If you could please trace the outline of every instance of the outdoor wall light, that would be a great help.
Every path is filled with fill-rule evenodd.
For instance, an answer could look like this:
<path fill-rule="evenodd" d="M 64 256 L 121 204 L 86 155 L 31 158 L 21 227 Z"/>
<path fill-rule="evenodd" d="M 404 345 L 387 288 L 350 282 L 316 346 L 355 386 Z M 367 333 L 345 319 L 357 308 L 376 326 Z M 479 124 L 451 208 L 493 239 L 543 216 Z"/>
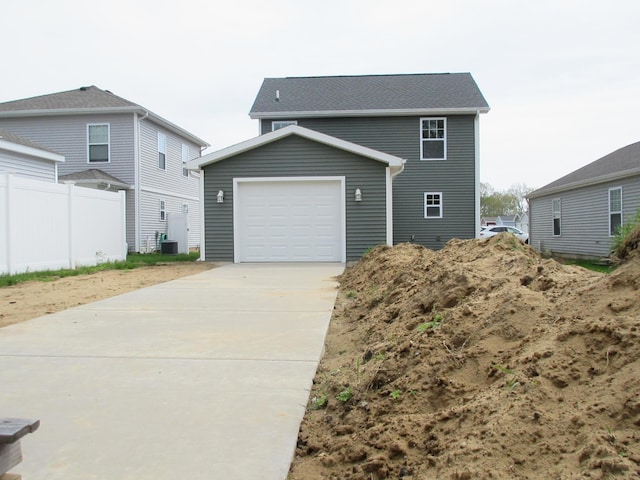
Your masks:
<path fill-rule="evenodd" d="M 362 193 L 360 189 L 358 187 L 355 191 L 355 201 L 357 202 L 361 202 L 362 200 Z"/>
<path fill-rule="evenodd" d="M 223 203 L 224 201 L 224 192 L 222 190 L 218 190 L 220 191 L 217 194 L 217 203 Z"/>

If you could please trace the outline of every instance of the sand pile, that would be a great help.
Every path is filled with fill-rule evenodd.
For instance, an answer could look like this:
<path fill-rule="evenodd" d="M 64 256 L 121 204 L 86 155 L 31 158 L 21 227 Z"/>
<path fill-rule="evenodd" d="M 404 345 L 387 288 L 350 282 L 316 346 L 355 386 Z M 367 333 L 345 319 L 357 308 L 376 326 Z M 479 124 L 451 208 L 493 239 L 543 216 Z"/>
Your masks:
<path fill-rule="evenodd" d="M 398 479 L 637 478 L 640 473 L 640 256 L 630 251 L 627 261 L 609 276 L 542 258 L 534 250 L 505 233 L 487 240 L 451 241 L 440 252 L 409 244 L 375 248 L 341 276 L 338 299 L 327 340 L 326 353 L 316 374 L 289 479 Z"/>

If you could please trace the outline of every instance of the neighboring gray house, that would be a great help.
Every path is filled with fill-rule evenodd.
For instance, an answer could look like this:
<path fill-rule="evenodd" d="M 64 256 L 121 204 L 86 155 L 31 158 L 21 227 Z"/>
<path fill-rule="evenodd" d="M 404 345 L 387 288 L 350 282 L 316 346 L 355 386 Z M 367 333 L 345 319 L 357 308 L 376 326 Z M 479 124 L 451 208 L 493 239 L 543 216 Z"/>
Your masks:
<path fill-rule="evenodd" d="M 640 206 L 640 141 L 615 151 L 529 194 L 530 245 L 540 251 L 549 252 L 559 256 L 578 258 L 592 258 L 607 257 L 610 252 L 611 242 L 618 228 L 636 214 Z"/>
<path fill-rule="evenodd" d="M 205 231 L 205 256 L 207 260 L 246 261 L 348 261 L 358 259 L 369 247 L 413 241 L 437 250 L 452 238 L 475 238 L 480 226 L 478 136 L 479 114 L 488 112 L 489 106 L 469 73 L 435 74 L 265 78 L 249 115 L 260 122 L 260 136 L 203 157 L 189 164 L 203 172 Z"/>
<path fill-rule="evenodd" d="M 143 251 L 156 249 L 159 236 L 167 233 L 167 219 L 170 213 L 185 213 L 188 217 L 188 242 L 190 247 L 198 247 L 200 242 L 199 181 L 197 173 L 189 172 L 185 167 L 186 162 L 200 157 L 202 149 L 208 146 L 205 141 L 141 106 L 94 86 L 14 101 L 0 103 L 0 128 L 64 155 L 65 162 L 58 165 L 59 181 L 71 180 L 82 186 L 111 190 L 126 190 L 127 212 L 127 240 L 130 251 Z"/>
<path fill-rule="evenodd" d="M 24 177 L 42 181 L 57 183 L 58 179 L 58 165 L 65 161 L 64 156 L 54 152 L 31 141 L 2 129 L 0 129 L 0 173 L 9 173 Z"/>

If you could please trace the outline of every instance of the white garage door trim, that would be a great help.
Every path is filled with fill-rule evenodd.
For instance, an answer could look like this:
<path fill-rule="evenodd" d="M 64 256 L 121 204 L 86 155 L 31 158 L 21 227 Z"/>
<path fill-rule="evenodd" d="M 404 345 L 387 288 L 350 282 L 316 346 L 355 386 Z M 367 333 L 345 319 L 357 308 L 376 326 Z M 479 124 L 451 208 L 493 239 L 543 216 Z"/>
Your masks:
<path fill-rule="evenodd" d="M 345 176 L 306 176 L 304 177 L 265 177 L 233 178 L 233 225 L 234 247 L 234 263 L 241 263 L 243 256 L 239 242 L 240 236 L 240 211 L 239 184 L 245 183 L 258 182 L 264 183 L 271 182 L 329 182 L 338 183 L 340 193 L 339 204 L 340 216 L 339 220 L 340 250 L 340 262 L 346 263 L 346 212 L 345 189 Z"/>

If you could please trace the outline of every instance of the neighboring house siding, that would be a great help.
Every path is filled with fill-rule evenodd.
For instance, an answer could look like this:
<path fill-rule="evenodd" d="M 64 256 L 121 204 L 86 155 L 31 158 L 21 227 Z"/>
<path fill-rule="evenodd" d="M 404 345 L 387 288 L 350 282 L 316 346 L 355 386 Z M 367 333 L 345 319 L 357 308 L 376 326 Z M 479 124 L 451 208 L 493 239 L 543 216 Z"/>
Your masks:
<path fill-rule="evenodd" d="M 406 159 L 405 170 L 395 178 L 393 188 L 394 243 L 414 241 L 434 249 L 441 248 L 451 238 L 475 238 L 476 225 L 476 194 L 475 116 L 471 115 L 447 116 L 447 160 L 420 160 L 420 119 L 426 117 L 364 117 L 313 119 L 298 119 L 298 125 Z M 424 192 L 442 192 L 443 219 L 424 219 Z M 271 120 L 261 120 L 263 134 L 271 130 Z"/>
<path fill-rule="evenodd" d="M 165 129 L 148 120 L 142 120 L 140 124 L 140 151 L 141 173 L 140 183 L 141 197 L 141 248 L 146 248 L 148 238 L 152 239 L 151 244 L 155 246 L 156 232 L 167 234 L 167 223 L 158 221 L 158 205 L 160 200 L 166 201 L 166 213 L 181 213 L 183 204 L 189 204 L 189 248 L 199 247 L 200 239 L 199 190 L 199 178 L 197 174 L 191 173 L 187 176 L 183 176 L 182 145 L 186 144 L 189 148 L 189 158 L 193 159 L 200 156 L 200 147 Z M 166 147 L 165 170 L 159 168 L 158 155 L 158 131 L 166 136 Z"/>
<path fill-rule="evenodd" d="M 31 117 L 8 119 L 0 119 L 0 126 L 13 133 L 33 141 L 65 156 L 65 162 L 59 165 L 59 176 L 78 172 L 93 168 L 99 169 L 131 185 L 134 183 L 134 118 L 132 114 L 115 114 L 113 115 L 78 115 L 47 117 Z M 106 163 L 87 163 L 87 124 L 102 124 L 107 122 L 110 126 L 110 161 Z"/>
<path fill-rule="evenodd" d="M 20 176 L 42 181 L 53 182 L 57 181 L 54 162 L 47 160 L 35 158 L 17 153 L 13 152 L 8 152 L 0 150 L 0 172 L 13 173 Z"/>
<path fill-rule="evenodd" d="M 298 137 L 291 136 L 205 167 L 204 193 L 205 222 L 206 226 L 205 251 L 207 260 L 234 261 L 233 242 L 233 179 L 251 177 L 281 177 L 344 176 L 346 195 L 346 248 L 347 260 L 357 260 L 366 249 L 386 242 L 386 164 Z M 363 202 L 355 202 L 353 193 L 359 187 L 363 195 Z M 220 189 L 224 191 L 224 203 L 218 204 L 215 197 Z"/>
<path fill-rule="evenodd" d="M 530 199 L 530 244 L 539 251 L 568 256 L 604 257 L 609 256 L 612 238 L 609 234 L 609 188 L 622 187 L 623 220 L 628 222 L 640 207 L 640 175 L 625 179 L 562 192 L 542 197 Z M 561 199 L 561 236 L 553 236 L 552 203 L 553 199 Z"/>

